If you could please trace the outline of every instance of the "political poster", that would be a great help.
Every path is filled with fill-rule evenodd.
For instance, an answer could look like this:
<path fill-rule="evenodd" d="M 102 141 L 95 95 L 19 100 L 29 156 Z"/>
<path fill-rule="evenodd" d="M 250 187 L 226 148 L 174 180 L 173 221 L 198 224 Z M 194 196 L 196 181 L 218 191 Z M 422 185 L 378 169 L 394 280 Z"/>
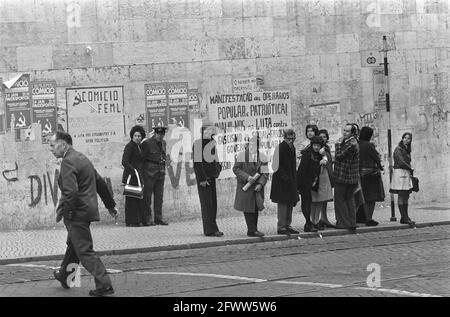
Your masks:
<path fill-rule="evenodd" d="M 182 128 L 189 128 L 189 123 L 188 110 L 189 106 L 188 97 L 188 85 L 187 81 L 182 83 L 167 83 L 168 111 L 169 109 L 169 124 L 172 124 Z"/>
<path fill-rule="evenodd" d="M 374 101 L 375 109 L 379 111 L 386 111 L 386 93 L 385 89 L 386 89 L 384 69 L 385 68 L 374 68 L 373 71 L 373 87 Z"/>
<path fill-rule="evenodd" d="M 188 95 L 189 111 L 196 113 L 200 112 L 200 106 L 198 89 L 188 89 Z"/>
<path fill-rule="evenodd" d="M 168 105 L 166 89 L 166 83 L 153 83 L 144 85 L 145 93 L 145 102 L 147 123 L 147 127 L 150 132 L 153 127 L 160 126 L 168 126 L 168 118 L 167 105 Z"/>
<path fill-rule="evenodd" d="M 30 94 L 30 74 L 23 74 L 13 79 L 15 80 L 9 82 L 12 84 L 5 87 L 5 101 L 6 113 L 7 129 L 28 129 L 31 125 L 31 117 Z"/>
<path fill-rule="evenodd" d="M 92 144 L 103 144 L 113 142 L 122 142 L 125 135 L 124 98 L 123 91 L 123 86 L 107 86 L 109 87 L 66 88 L 66 108 L 68 120 L 68 132 L 72 135 L 74 146 L 82 147 Z"/>
<path fill-rule="evenodd" d="M 264 81 L 263 77 L 261 76 L 255 76 L 257 77 L 240 78 L 236 78 L 232 79 L 232 84 L 233 92 L 236 93 L 243 93 L 250 92 L 263 91 Z"/>
<path fill-rule="evenodd" d="M 217 133 L 215 137 L 219 158 L 222 163 L 222 171 L 219 178 L 226 178 L 235 177 L 232 168 L 235 162 L 235 158 L 238 153 L 244 150 L 244 146 L 247 140 L 255 135 L 259 135 L 260 141 L 260 151 L 264 153 L 269 161 L 269 169 L 275 148 L 278 144 L 283 141 L 283 130 L 292 127 L 291 116 L 291 105 L 290 92 L 287 90 L 279 90 L 277 91 L 251 92 L 240 94 L 229 94 L 209 96 L 208 98 L 209 120 L 217 127 Z"/>
<path fill-rule="evenodd" d="M 309 106 L 310 114 L 310 124 L 315 124 L 321 129 L 327 129 L 330 138 L 328 144 L 330 147 L 332 153 L 334 153 L 335 145 L 342 136 L 342 126 L 340 106 L 340 102 L 331 102 L 333 103 L 315 104 Z"/>
<path fill-rule="evenodd" d="M 56 82 L 31 82 L 31 100 L 33 123 L 38 123 L 41 127 L 42 143 L 48 143 L 48 137 L 57 131 L 57 114 L 56 91 Z"/>
<path fill-rule="evenodd" d="M 4 100 L 3 85 L 1 85 L 0 88 L 0 134 L 4 134 L 6 130 L 6 110 Z M 0 78 L 0 82 L 2 82 L 2 78 Z"/>

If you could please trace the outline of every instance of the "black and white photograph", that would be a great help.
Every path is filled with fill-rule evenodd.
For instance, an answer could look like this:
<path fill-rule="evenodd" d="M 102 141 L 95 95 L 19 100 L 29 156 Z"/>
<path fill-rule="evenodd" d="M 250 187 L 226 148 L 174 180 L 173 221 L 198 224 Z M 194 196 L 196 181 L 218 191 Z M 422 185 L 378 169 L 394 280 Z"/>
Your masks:
<path fill-rule="evenodd" d="M 144 297 L 161 304 L 161 312 L 209 314 L 224 312 L 252 312 L 285 313 L 296 307 L 292 298 L 341 297 L 450 297 L 450 11 L 450 0 L 0 0 L 0 267 L 0 298 L 49 297 Z"/>

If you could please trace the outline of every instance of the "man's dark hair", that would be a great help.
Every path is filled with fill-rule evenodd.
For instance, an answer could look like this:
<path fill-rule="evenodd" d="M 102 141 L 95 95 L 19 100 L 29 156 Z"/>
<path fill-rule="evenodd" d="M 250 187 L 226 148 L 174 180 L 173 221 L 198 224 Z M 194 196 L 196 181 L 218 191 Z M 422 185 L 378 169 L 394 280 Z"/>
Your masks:
<path fill-rule="evenodd" d="M 319 136 L 314 136 L 310 139 L 310 143 L 311 145 L 316 144 L 320 144 L 318 145 L 323 146 L 323 139 Z"/>
<path fill-rule="evenodd" d="M 353 123 L 347 123 L 346 126 L 351 126 L 351 134 L 355 136 L 359 136 L 357 135 L 359 128 L 359 126 L 357 124 Z"/>
<path fill-rule="evenodd" d="M 141 135 L 142 139 L 144 139 L 146 135 L 145 131 L 143 127 L 139 125 L 135 125 L 137 126 L 132 127 L 130 131 L 130 138 L 133 139 L 133 137 L 136 132 L 139 132 Z"/>
<path fill-rule="evenodd" d="M 371 127 L 365 126 L 363 127 L 362 127 L 359 135 L 359 139 L 362 141 L 370 141 L 370 140 L 373 135 L 374 131 Z"/>
<path fill-rule="evenodd" d="M 329 134 L 327 130 L 325 129 L 321 129 L 318 131 L 318 135 L 323 134 L 325 134 L 327 138 L 327 142 L 329 139 Z"/>
<path fill-rule="evenodd" d="M 58 140 L 62 140 L 66 142 L 67 144 L 72 145 L 72 138 L 70 134 L 66 132 L 62 131 L 57 131 L 55 134 L 55 139 Z"/>
<path fill-rule="evenodd" d="M 315 136 L 319 135 L 319 130 L 317 125 L 313 124 L 309 124 L 306 126 L 305 133 L 306 138 L 307 136 L 308 129 L 312 129 L 314 131 L 315 135 Z"/>

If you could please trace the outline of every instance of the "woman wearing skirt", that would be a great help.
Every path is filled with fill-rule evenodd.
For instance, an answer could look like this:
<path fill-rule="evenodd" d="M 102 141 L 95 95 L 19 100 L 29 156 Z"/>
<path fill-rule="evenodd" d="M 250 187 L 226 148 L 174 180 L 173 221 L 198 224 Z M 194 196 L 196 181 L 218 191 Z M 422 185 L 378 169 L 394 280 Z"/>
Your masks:
<path fill-rule="evenodd" d="M 411 178 L 414 170 L 411 166 L 411 152 L 412 134 L 408 132 L 403 134 L 402 138 L 395 150 L 393 155 L 394 161 L 394 167 L 391 185 L 390 192 L 398 194 L 398 206 L 401 216 L 400 224 L 407 224 L 414 228 L 415 224 L 408 216 L 408 203 L 410 192 L 411 194 L 412 182 Z"/>

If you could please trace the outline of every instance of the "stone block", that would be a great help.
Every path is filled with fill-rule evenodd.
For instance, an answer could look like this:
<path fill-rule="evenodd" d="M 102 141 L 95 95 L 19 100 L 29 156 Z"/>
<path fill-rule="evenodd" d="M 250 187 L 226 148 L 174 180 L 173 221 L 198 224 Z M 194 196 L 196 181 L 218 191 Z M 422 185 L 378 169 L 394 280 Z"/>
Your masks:
<path fill-rule="evenodd" d="M 270 0 L 272 1 L 271 5 L 272 5 L 271 15 L 274 17 L 286 17 L 287 15 L 287 0 Z"/>
<path fill-rule="evenodd" d="M 244 17 L 266 17 L 271 16 L 272 6 L 272 1 L 270 0 L 243 0 L 242 3 L 243 13 L 242 13 Z M 228 0 L 231 1 L 233 0 Z"/>
<path fill-rule="evenodd" d="M 90 67 L 92 66 L 92 58 L 86 52 L 86 45 L 82 44 L 74 45 L 69 44 L 67 45 L 58 45 L 53 48 L 53 67 L 59 69 L 69 68 Z"/>
<path fill-rule="evenodd" d="M 0 48 L 0 72 L 14 72 L 18 70 L 17 60 L 16 47 L 12 46 L 4 46 Z"/>
<path fill-rule="evenodd" d="M 52 61 L 52 46 L 22 46 L 17 48 L 17 57 L 18 71 L 29 71 L 45 69 L 49 69 L 53 68 Z"/>
<path fill-rule="evenodd" d="M 334 35 L 324 35 L 319 37 L 315 36 L 306 35 L 306 53 L 309 54 L 324 54 L 335 53 L 337 48 L 336 36 Z"/>
<path fill-rule="evenodd" d="M 219 40 L 209 39 L 211 40 L 192 40 L 191 43 L 192 47 L 191 49 L 193 53 L 193 61 L 200 61 L 217 60 L 220 58 L 219 47 Z"/>
<path fill-rule="evenodd" d="M 222 9 L 221 0 L 200 0 L 200 16 L 204 18 L 214 18 L 221 17 L 223 12 Z"/>
<path fill-rule="evenodd" d="M 232 75 L 231 68 L 231 61 L 229 60 L 225 60 L 221 61 L 206 61 L 201 63 L 202 75 L 205 78 L 220 76 Z"/>
<path fill-rule="evenodd" d="M 306 34 L 311 35 L 324 35 L 335 34 L 336 32 L 335 23 L 336 25 L 336 16 L 312 16 L 307 20 L 306 25 Z"/>
<path fill-rule="evenodd" d="M 245 54 L 246 58 L 251 58 L 272 57 L 276 57 L 280 55 L 279 50 L 278 42 L 276 38 L 245 38 Z"/>
<path fill-rule="evenodd" d="M 297 56 L 301 56 L 306 54 L 306 41 L 304 36 L 299 36 L 301 37 L 279 37 L 278 39 L 278 43 L 280 56 L 285 57 Z"/>
<path fill-rule="evenodd" d="M 335 24 L 334 26 L 336 35 L 337 34 L 353 34 L 351 33 L 359 34 L 363 29 L 367 29 L 367 25 L 365 25 L 365 21 L 364 16 L 349 16 L 345 15 L 343 16 L 339 15 L 335 16 Z"/>
<path fill-rule="evenodd" d="M 243 15 L 243 0 L 222 0 L 222 16 L 226 18 L 235 18 L 242 17 Z"/>
<path fill-rule="evenodd" d="M 417 32 L 395 32 L 395 40 L 397 50 L 413 49 L 417 47 Z"/>
<path fill-rule="evenodd" d="M 180 36 L 180 25 L 176 19 L 170 18 L 157 18 L 153 19 L 146 19 L 146 25 L 147 41 L 169 41 L 181 39 Z"/>
<path fill-rule="evenodd" d="M 335 11 L 336 15 L 343 15 L 356 16 L 361 14 L 361 5 L 360 1 L 348 0 L 335 0 Z"/>
<path fill-rule="evenodd" d="M 111 43 L 96 43 L 91 45 L 92 49 L 93 63 L 93 67 L 107 67 L 113 65 L 114 65 L 113 52 L 113 44 Z"/>
<path fill-rule="evenodd" d="M 390 32 L 371 32 L 369 33 L 362 33 L 359 35 L 360 49 L 361 51 L 368 50 L 382 50 L 383 48 L 383 36 L 386 35 L 387 39 L 387 43 L 388 49 L 395 49 L 395 40 L 394 33 Z"/>
<path fill-rule="evenodd" d="M 228 39 L 221 39 L 219 42 L 219 54 L 221 59 L 239 59 L 244 58 L 246 57 L 245 40 L 244 38 L 232 38 Z"/>
<path fill-rule="evenodd" d="M 329 16 L 334 15 L 336 14 L 335 5 L 336 0 L 328 0 L 326 1 L 307 1 L 307 11 L 310 16 Z"/>
<path fill-rule="evenodd" d="M 258 72 L 256 71 L 257 67 L 255 61 L 252 59 L 243 59 L 239 60 L 232 60 L 230 61 L 231 67 L 231 73 L 233 76 L 240 77 L 249 77 L 253 76 Z"/>
<path fill-rule="evenodd" d="M 242 19 L 230 18 L 223 18 L 217 25 L 217 30 L 218 34 L 217 34 L 219 38 L 245 37 L 244 36 L 244 24 Z"/>
<path fill-rule="evenodd" d="M 180 38 L 183 39 L 196 39 L 200 40 L 204 38 L 203 25 L 203 20 L 198 18 L 189 18 L 185 19 L 180 19 L 178 20 L 180 33 Z"/>
<path fill-rule="evenodd" d="M 336 37 L 336 41 L 337 51 L 338 53 L 359 52 L 360 49 L 359 44 L 359 38 L 358 34 L 337 34 Z"/>
<path fill-rule="evenodd" d="M 271 37 L 274 35 L 273 26 L 273 21 L 271 17 L 253 17 L 251 18 L 244 18 L 242 26 L 243 28 L 243 37 Z"/>

